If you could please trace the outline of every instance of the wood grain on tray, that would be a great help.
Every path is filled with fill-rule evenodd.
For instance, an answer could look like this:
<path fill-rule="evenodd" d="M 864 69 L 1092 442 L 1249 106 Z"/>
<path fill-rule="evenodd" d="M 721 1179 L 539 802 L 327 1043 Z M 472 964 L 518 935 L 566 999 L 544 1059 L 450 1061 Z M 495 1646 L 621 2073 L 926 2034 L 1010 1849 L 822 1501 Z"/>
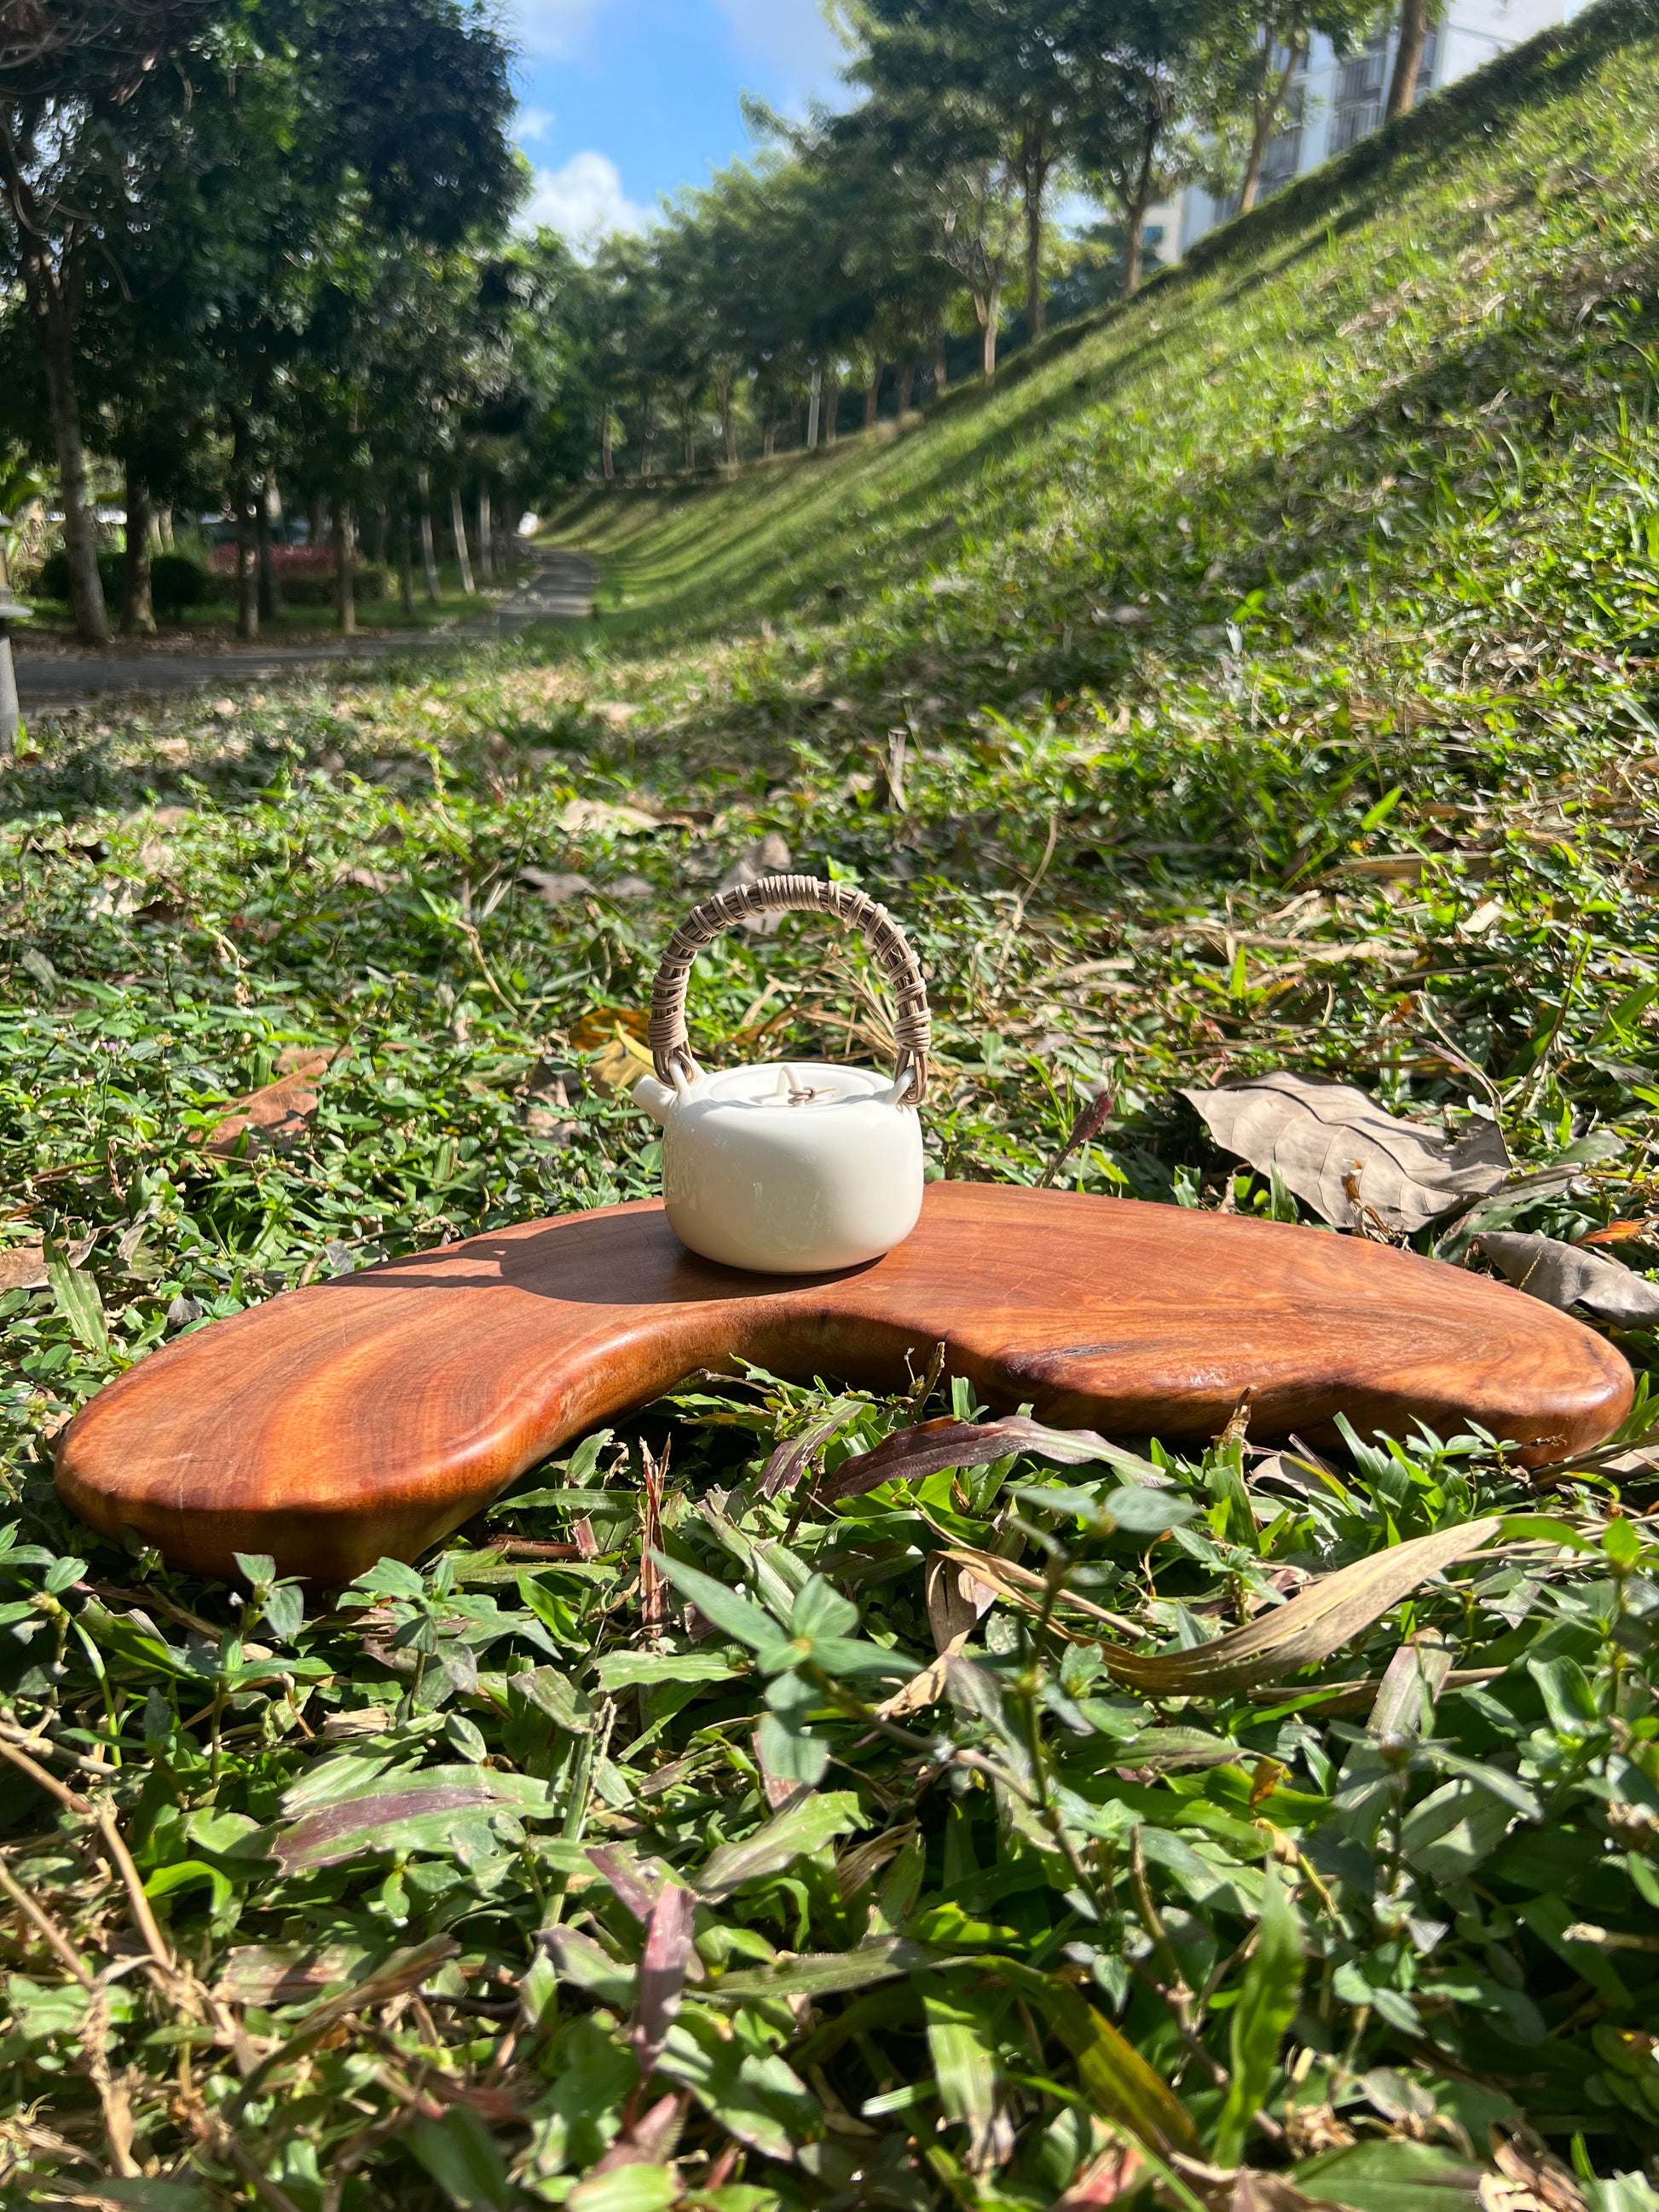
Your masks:
<path fill-rule="evenodd" d="M 1251 1438 L 1330 1439 L 1340 1412 L 1361 1431 L 1407 1435 L 1418 1419 L 1444 1435 L 1474 1420 L 1544 1462 L 1609 1435 L 1631 1404 L 1632 1376 L 1619 1352 L 1588 1328 L 1506 1285 L 1389 1248 L 1316 1231 L 1150 1204 L 990 1184 L 933 1183 L 915 1234 L 881 1260 L 830 1277 L 746 1275 L 691 1256 L 676 1241 L 656 1200 L 521 1224 L 280 1296 L 160 1350 L 99 1394 L 60 1437 L 57 1480 L 73 1510 L 106 1534 L 129 1526 L 175 1564 L 230 1577 L 236 1551 L 272 1553 L 281 1571 L 338 1585 L 385 1553 L 409 1559 L 469 1517 L 561 1443 L 658 1395 L 695 1370 L 746 1357 L 780 1374 L 899 1388 L 943 1340 L 949 1365 L 999 1408 L 1029 1401 L 1048 1423 L 1189 1441 L 1212 1437 L 1252 1385 Z"/>

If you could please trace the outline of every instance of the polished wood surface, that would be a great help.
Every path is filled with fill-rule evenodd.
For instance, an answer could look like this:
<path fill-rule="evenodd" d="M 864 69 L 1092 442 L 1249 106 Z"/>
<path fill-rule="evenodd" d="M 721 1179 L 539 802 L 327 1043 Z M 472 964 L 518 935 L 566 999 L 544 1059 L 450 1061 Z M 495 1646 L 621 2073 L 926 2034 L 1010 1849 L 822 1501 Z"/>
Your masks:
<path fill-rule="evenodd" d="M 1208 1439 L 1253 1385 L 1252 1438 L 1329 1438 L 1339 1411 L 1361 1431 L 1405 1435 L 1419 1418 L 1443 1436 L 1474 1419 L 1542 1462 L 1600 1441 L 1625 1415 L 1633 1388 L 1624 1358 L 1589 1329 L 1509 1286 L 1384 1247 L 1316 1231 L 1156 1205 L 989 1184 L 933 1184 L 917 1231 L 884 1259 L 832 1277 L 744 1275 L 687 1254 L 653 1201 L 525 1224 L 289 1293 L 191 1334 L 147 1358 L 92 1400 L 61 1437 L 57 1480 L 73 1510 L 107 1534 L 130 1526 L 177 1564 L 229 1577 L 235 1551 L 271 1553 L 282 1571 L 337 1585 L 385 1553 L 408 1559 L 459 1524 L 562 1442 L 665 1389 L 693 1370 L 744 1357 L 781 1374 L 898 1388 L 943 1340 L 950 1367 L 1002 1409 L 1029 1401 L 1048 1423 L 1176 1439 Z"/>

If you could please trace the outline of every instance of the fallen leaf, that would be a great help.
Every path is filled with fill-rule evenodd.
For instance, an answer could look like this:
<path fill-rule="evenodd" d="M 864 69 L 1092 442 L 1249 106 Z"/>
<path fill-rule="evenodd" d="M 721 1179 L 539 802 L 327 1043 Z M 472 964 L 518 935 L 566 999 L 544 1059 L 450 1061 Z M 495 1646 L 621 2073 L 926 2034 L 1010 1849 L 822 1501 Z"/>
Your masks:
<path fill-rule="evenodd" d="M 1144 2162 L 1138 2148 L 1127 2143 L 1112 2144 L 1089 2162 L 1055 2203 L 1051 2212 L 1087 2212 L 1087 2209 L 1109 2205 L 1135 2186 L 1140 2177 Z"/>
<path fill-rule="evenodd" d="M 324 1047 L 289 1045 L 278 1051 L 274 1070 L 278 1078 L 295 1076 L 308 1079 L 319 1078 L 338 1060 L 349 1055 L 349 1047 Z"/>
<path fill-rule="evenodd" d="M 532 890 L 544 904 L 550 907 L 558 907 L 592 890 L 594 886 L 586 876 L 574 872 L 551 872 L 531 866 L 520 871 L 519 882 Z"/>
<path fill-rule="evenodd" d="M 776 1448 L 765 1468 L 761 1484 L 761 1496 L 772 1499 L 793 1486 L 820 1448 L 869 1407 L 867 1400 L 846 1397 L 833 1401 L 821 1418 Z"/>
<path fill-rule="evenodd" d="M 576 798 L 564 804 L 555 818 L 560 827 L 574 837 L 593 832 L 627 834 L 654 830 L 662 826 L 659 817 L 629 805 Z"/>
<path fill-rule="evenodd" d="M 35 1239 L 0 1254 L 0 1293 L 15 1290 L 32 1290 L 46 1287 L 49 1280 L 43 1240 Z M 76 1240 L 64 1248 L 64 1255 L 71 1267 L 80 1267 L 96 1241 L 95 1236 Z"/>
<path fill-rule="evenodd" d="M 955 1560 L 936 1552 L 928 1558 L 925 1583 L 927 1609 L 937 1653 L 943 1655 L 960 1644 L 997 1600 L 997 1592 Z"/>
<path fill-rule="evenodd" d="M 246 1133 L 250 1151 L 263 1146 L 283 1148 L 294 1145 L 303 1136 L 319 1106 L 319 1095 L 313 1086 L 315 1078 L 295 1074 L 282 1078 L 236 1102 L 203 1140 L 204 1151 L 221 1157 L 233 1154 Z"/>
<path fill-rule="evenodd" d="M 602 1098 L 629 1096 L 641 1077 L 655 1073 L 652 1055 L 633 1038 L 619 1034 L 589 1060 L 585 1074 L 592 1091 Z"/>
<path fill-rule="evenodd" d="M 236 1947 L 228 1953 L 215 1994 L 231 2002 L 268 2007 L 301 2003 L 320 1996 L 330 1984 L 345 1981 L 368 1954 L 362 1947 L 304 1947 L 297 1945 L 259 1945 Z"/>
<path fill-rule="evenodd" d="M 889 1480 L 915 1480 L 943 1469 L 977 1467 L 1023 1452 L 1069 1466 L 1102 1461 L 1117 1464 L 1131 1457 L 1092 1431 L 1056 1431 L 1021 1414 L 981 1424 L 939 1418 L 894 1432 L 869 1452 L 848 1459 L 820 1486 L 818 1495 L 823 1503 L 836 1503 L 860 1496 Z"/>
<path fill-rule="evenodd" d="M 1490 1261 L 1514 1286 L 1565 1312 L 1577 1306 L 1601 1319 L 1638 1327 L 1659 1319 L 1659 1286 L 1615 1261 L 1543 1235 L 1493 1231 L 1476 1237 L 1470 1249 Z"/>
<path fill-rule="evenodd" d="M 1510 1169 L 1509 1156 L 1498 1125 L 1481 1118 L 1455 1143 L 1435 1131 L 1390 1117 L 1367 1094 L 1350 1086 L 1316 1081 L 1282 1069 L 1221 1089 L 1182 1089 L 1218 1145 L 1266 1176 L 1276 1168 L 1285 1186 L 1335 1227 L 1352 1230 L 1373 1220 L 1391 1231 L 1412 1233 L 1502 1183 Z"/>
<path fill-rule="evenodd" d="M 618 1030 L 643 1044 L 648 1032 L 648 1014 L 641 1010 L 604 1005 L 589 1010 L 577 1022 L 568 1035 L 571 1048 L 580 1051 L 596 1050 L 612 1041 Z"/>
<path fill-rule="evenodd" d="M 1298 1597 L 1210 1642 L 1181 1652 L 1146 1656 L 1103 1646 L 1104 1664 L 1117 1678 L 1158 1696 L 1221 1696 L 1240 1691 L 1270 1676 L 1286 1675 L 1325 1660 L 1444 1568 L 1485 1548 L 1502 1526 L 1499 1517 L 1491 1516 L 1389 1547 L 1332 1574 L 1315 1578 Z"/>

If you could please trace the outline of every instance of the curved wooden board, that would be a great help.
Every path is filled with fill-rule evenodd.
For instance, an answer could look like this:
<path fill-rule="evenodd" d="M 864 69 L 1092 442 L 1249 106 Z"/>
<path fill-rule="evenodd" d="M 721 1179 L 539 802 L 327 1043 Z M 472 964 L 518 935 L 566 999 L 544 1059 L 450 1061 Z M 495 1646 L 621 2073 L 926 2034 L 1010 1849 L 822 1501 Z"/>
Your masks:
<path fill-rule="evenodd" d="M 59 1439 L 57 1480 L 69 1505 L 106 1534 L 129 1525 L 176 1564 L 232 1577 L 235 1551 L 270 1553 L 282 1570 L 338 1585 L 386 1553 L 409 1559 L 462 1522 L 562 1442 L 660 1393 L 693 1370 L 746 1358 L 782 1374 L 896 1388 L 937 1342 L 994 1406 L 1029 1401 L 1051 1424 L 1206 1440 L 1254 1384 L 1253 1436 L 1327 1437 L 1340 1411 L 1361 1431 L 1405 1434 L 1419 1418 L 1443 1434 L 1473 1419 L 1544 1461 L 1598 1442 L 1621 1420 L 1633 1394 L 1628 1365 L 1599 1335 L 1515 1289 L 1410 1254 L 1321 1231 L 1154 1205 L 1001 1186 L 941 1182 L 929 1187 L 920 1225 L 905 1244 L 866 1267 L 812 1279 L 746 1275 L 694 1257 L 678 1243 L 655 1201 L 527 1223 L 286 1294 L 161 1349 L 94 1397 Z"/>

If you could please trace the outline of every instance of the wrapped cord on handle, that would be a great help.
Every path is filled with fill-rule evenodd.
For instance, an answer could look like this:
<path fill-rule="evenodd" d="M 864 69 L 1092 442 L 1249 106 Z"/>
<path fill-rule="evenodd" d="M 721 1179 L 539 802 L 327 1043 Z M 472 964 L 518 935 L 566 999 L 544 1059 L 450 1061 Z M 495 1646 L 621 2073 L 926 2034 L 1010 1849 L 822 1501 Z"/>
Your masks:
<path fill-rule="evenodd" d="M 676 1067 L 688 1075 L 694 1072 L 684 1018 L 689 974 L 696 956 L 726 930 L 763 915 L 787 910 L 820 913 L 858 928 L 888 979 L 895 1000 L 896 1081 L 908 1070 L 910 1086 L 904 1103 L 920 1105 L 925 1095 L 931 1031 L 925 981 L 915 951 L 896 920 L 882 905 L 853 885 L 785 873 L 718 892 L 693 909 L 675 930 L 664 953 L 653 988 L 648 1038 L 659 1079 L 672 1083 Z"/>

